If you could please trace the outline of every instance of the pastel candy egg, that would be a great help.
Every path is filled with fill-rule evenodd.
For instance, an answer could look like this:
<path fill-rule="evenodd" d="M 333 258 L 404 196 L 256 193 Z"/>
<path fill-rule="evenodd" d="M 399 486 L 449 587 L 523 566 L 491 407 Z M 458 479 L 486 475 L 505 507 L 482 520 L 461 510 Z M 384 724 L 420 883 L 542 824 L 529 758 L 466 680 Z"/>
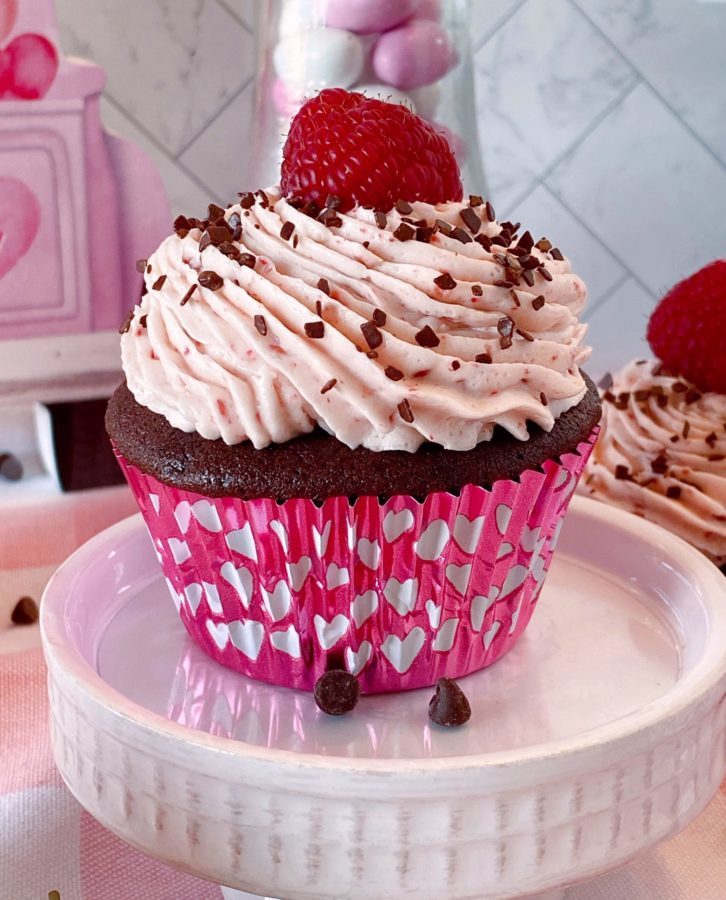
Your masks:
<path fill-rule="evenodd" d="M 326 24 L 361 34 L 368 34 L 386 31 L 410 18 L 416 11 L 420 0 L 328 0 L 326 16 Z"/>
<path fill-rule="evenodd" d="M 319 0 L 284 0 L 281 6 L 280 16 L 278 26 L 278 36 L 280 40 L 302 31 L 321 26 L 323 22 L 323 16 Z"/>
<path fill-rule="evenodd" d="M 434 118 L 438 109 L 441 97 L 441 87 L 437 84 L 431 84 L 423 87 L 411 90 L 409 95 L 413 101 L 417 114 L 429 120 Z"/>
<path fill-rule="evenodd" d="M 364 93 L 367 97 L 384 101 L 403 105 L 416 112 L 416 107 L 411 97 L 407 94 L 394 88 L 389 85 L 377 83 L 367 83 L 353 87 L 356 92 Z"/>
<path fill-rule="evenodd" d="M 457 62 L 458 56 L 445 30 L 436 22 L 429 20 L 416 20 L 381 35 L 374 48 L 372 58 L 374 72 L 380 80 L 403 90 L 407 90 L 428 85 L 444 76 Z"/>
<path fill-rule="evenodd" d="M 441 18 L 442 11 L 441 0 L 420 0 L 416 10 L 416 17 L 420 19 L 429 19 L 439 21 Z"/>
<path fill-rule="evenodd" d="M 286 84 L 292 93 L 302 94 L 332 86 L 347 88 L 359 78 L 363 67 L 364 51 L 361 41 L 357 36 L 339 29 L 321 27 L 308 30 L 298 35 L 291 35 L 278 43 L 273 53 L 273 63 L 276 73 Z"/>

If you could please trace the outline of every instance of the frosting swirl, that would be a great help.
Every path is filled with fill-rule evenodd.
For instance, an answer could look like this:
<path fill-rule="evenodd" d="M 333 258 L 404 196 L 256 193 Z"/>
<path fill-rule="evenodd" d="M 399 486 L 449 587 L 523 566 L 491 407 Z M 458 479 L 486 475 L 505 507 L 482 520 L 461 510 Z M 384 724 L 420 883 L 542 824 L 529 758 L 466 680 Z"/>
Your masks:
<path fill-rule="evenodd" d="M 613 384 L 605 393 L 601 435 L 590 458 L 580 490 L 639 514 L 687 540 L 721 566 L 726 560 L 726 396 L 715 393 L 701 393 L 682 379 L 661 372 L 661 364 L 651 360 L 628 363 L 615 377 Z"/>
<path fill-rule="evenodd" d="M 578 368 L 590 352 L 581 344 L 587 328 L 578 320 L 586 298 L 585 286 L 559 252 L 535 247 L 528 233 L 518 239 L 513 226 L 490 222 L 485 205 L 404 203 L 385 215 L 361 207 L 345 214 L 329 210 L 320 221 L 283 198 L 276 188 L 248 196 L 222 213 L 234 235 L 221 222 L 207 228 L 181 228 L 162 243 L 145 268 L 146 293 L 122 339 L 122 359 L 128 385 L 138 403 L 164 416 L 172 426 L 231 444 L 249 439 L 256 448 L 289 440 L 319 425 L 351 448 L 415 450 L 426 440 L 464 451 L 491 437 L 496 424 L 526 441 L 528 420 L 550 431 L 557 417 L 582 399 L 587 388 Z"/>

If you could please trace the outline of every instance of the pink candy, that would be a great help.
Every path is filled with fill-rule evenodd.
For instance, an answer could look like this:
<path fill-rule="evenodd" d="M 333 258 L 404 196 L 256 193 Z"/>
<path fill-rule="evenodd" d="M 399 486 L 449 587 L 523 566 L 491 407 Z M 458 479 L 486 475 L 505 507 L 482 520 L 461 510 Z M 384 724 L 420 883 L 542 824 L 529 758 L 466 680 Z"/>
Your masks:
<path fill-rule="evenodd" d="M 445 30 L 436 22 L 429 20 L 416 20 L 383 34 L 375 45 L 372 58 L 373 68 L 378 79 L 402 90 L 409 90 L 433 83 L 444 76 L 457 62 L 457 54 Z"/>
<path fill-rule="evenodd" d="M 405 21 L 417 10 L 418 0 L 361 0 L 328 0 L 326 14 L 326 22 L 328 26 L 344 29 L 360 34 L 369 34 L 386 31 Z"/>

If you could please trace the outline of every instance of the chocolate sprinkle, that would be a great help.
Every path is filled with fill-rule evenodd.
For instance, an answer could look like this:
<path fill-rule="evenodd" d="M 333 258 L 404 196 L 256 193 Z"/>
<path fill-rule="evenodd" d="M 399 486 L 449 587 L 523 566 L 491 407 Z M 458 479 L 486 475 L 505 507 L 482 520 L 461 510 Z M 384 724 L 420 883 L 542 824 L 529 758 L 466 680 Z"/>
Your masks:
<path fill-rule="evenodd" d="M 449 273 L 443 273 L 435 278 L 434 279 L 434 284 L 442 290 L 451 290 L 455 288 L 457 284 L 456 282 Z"/>
<path fill-rule="evenodd" d="M 140 326 L 146 330 L 147 326 L 148 315 L 145 314 L 140 317 L 139 322 Z"/>
<path fill-rule="evenodd" d="M 534 342 L 534 337 L 528 332 L 520 328 L 517 328 L 517 333 L 526 341 L 530 342 Z"/>
<path fill-rule="evenodd" d="M 526 283 L 530 287 L 534 287 L 534 273 L 530 270 L 526 269 L 522 272 L 521 276 Z"/>
<path fill-rule="evenodd" d="M 408 400 L 404 399 L 399 403 L 397 408 L 400 416 L 404 421 L 410 424 L 414 421 L 414 416 L 412 411 Z"/>
<path fill-rule="evenodd" d="M 205 270 L 199 273 L 198 280 L 199 284 L 203 287 L 213 291 L 216 291 L 222 288 L 224 282 L 222 277 L 212 270 Z"/>
<path fill-rule="evenodd" d="M 474 210 L 470 207 L 464 207 L 460 212 L 460 216 L 461 218 L 472 233 L 472 234 L 476 234 L 480 231 L 482 223 L 481 220 Z"/>
<path fill-rule="evenodd" d="M 11 620 L 14 625 L 29 625 L 34 624 L 38 621 L 39 615 L 39 611 L 37 603 L 30 596 L 22 596 L 17 602 L 11 614 Z"/>
<path fill-rule="evenodd" d="M 560 250 L 555 247 L 549 252 L 552 258 L 558 261 L 563 261 L 564 257 Z"/>
<path fill-rule="evenodd" d="M 324 322 L 320 321 L 314 321 L 316 322 L 304 323 L 304 331 L 308 338 L 315 339 L 323 338 L 324 334 Z"/>
<path fill-rule="evenodd" d="M 475 362 L 485 364 L 492 364 L 492 356 L 488 352 L 484 352 L 475 356 Z"/>
<path fill-rule="evenodd" d="M 399 240 L 404 242 L 414 238 L 416 234 L 416 230 L 411 226 L 403 222 L 394 230 L 393 235 Z"/>
<path fill-rule="evenodd" d="M 711 432 L 705 437 L 705 443 L 710 447 L 714 447 L 718 439 L 716 432 Z"/>
<path fill-rule="evenodd" d="M 135 313 L 135 308 L 132 308 L 127 314 L 120 326 L 118 330 L 119 334 L 123 334 L 127 333 L 130 329 Z"/>
<path fill-rule="evenodd" d="M 198 286 L 197 284 L 193 284 L 187 291 L 184 296 L 180 302 L 180 306 L 184 306 L 188 303 Z"/>
<path fill-rule="evenodd" d="M 544 277 L 546 281 L 551 282 L 553 281 L 553 277 L 551 273 L 544 266 L 540 266 L 537 271 Z"/>
<path fill-rule="evenodd" d="M 262 336 L 266 336 L 268 332 L 266 321 L 263 315 L 254 315 L 254 325 L 256 329 Z"/>
<path fill-rule="evenodd" d="M 538 295 L 532 302 L 532 308 L 535 310 L 540 310 L 545 304 L 545 299 L 543 295 Z"/>
<path fill-rule="evenodd" d="M 489 222 L 494 222 L 496 217 L 494 208 L 488 200 L 485 205 L 485 210 L 487 218 Z"/>
<path fill-rule="evenodd" d="M 690 430 L 690 423 L 687 419 L 684 424 L 682 432 L 682 436 L 684 439 L 688 437 Z"/>
<path fill-rule="evenodd" d="M 395 207 L 398 212 L 402 215 L 410 215 L 413 211 L 412 206 L 407 202 L 400 199 L 396 201 Z"/>
<path fill-rule="evenodd" d="M 404 375 L 400 370 L 393 366 L 386 366 L 384 370 L 386 377 L 394 381 L 398 381 L 403 379 Z"/>
<path fill-rule="evenodd" d="M 330 287 L 329 283 L 326 279 L 321 277 L 317 283 L 317 288 L 330 297 Z"/>
<path fill-rule="evenodd" d="M 331 390 L 337 383 L 337 378 L 332 378 L 321 388 L 320 393 L 325 394 Z"/>
<path fill-rule="evenodd" d="M 383 337 L 381 333 L 373 322 L 366 322 L 359 326 L 370 349 L 373 350 L 380 346 L 383 340 Z"/>
<path fill-rule="evenodd" d="M 239 263 L 241 254 L 238 248 L 231 241 L 225 241 L 217 248 L 223 255 Z"/>
<path fill-rule="evenodd" d="M 136 263 L 136 269 L 139 274 L 144 274 L 148 263 L 147 259 L 139 259 Z"/>
<path fill-rule="evenodd" d="M 435 692 L 429 703 L 428 714 L 431 721 L 438 725 L 445 727 L 458 727 L 466 723 L 471 718 L 471 707 L 465 695 L 457 683 L 452 679 L 444 677 L 439 679 L 436 685 Z"/>
<path fill-rule="evenodd" d="M 381 229 L 385 229 L 387 225 L 387 218 L 385 213 L 379 210 L 374 210 L 374 217 L 376 225 Z"/>
<path fill-rule="evenodd" d="M 152 286 L 152 290 L 159 291 L 161 290 L 167 278 L 168 277 L 162 273 Z"/>
<path fill-rule="evenodd" d="M 287 220 L 282 226 L 280 232 L 280 237 L 285 241 L 289 240 L 293 233 L 295 229 L 295 224 Z"/>
<path fill-rule="evenodd" d="M 439 338 L 430 326 L 426 325 L 421 330 L 416 333 L 415 338 L 416 342 L 421 346 L 431 348 L 438 346 L 440 342 Z"/>
<path fill-rule="evenodd" d="M 325 673 L 316 681 L 313 694 L 315 702 L 319 709 L 327 715 L 338 716 L 351 712 L 358 703 L 360 696 L 360 685 L 355 676 L 341 669 L 335 669 Z"/>
<path fill-rule="evenodd" d="M 547 406 L 548 400 L 546 395 L 544 392 L 540 392 L 539 398 L 541 403 L 543 406 Z"/>
<path fill-rule="evenodd" d="M 373 322 L 376 326 L 381 327 L 385 326 L 387 319 L 386 313 L 379 309 L 375 309 L 371 317 Z"/>
<path fill-rule="evenodd" d="M 665 455 L 661 454 L 651 461 L 651 470 L 656 474 L 666 474 L 668 467 L 668 463 Z"/>

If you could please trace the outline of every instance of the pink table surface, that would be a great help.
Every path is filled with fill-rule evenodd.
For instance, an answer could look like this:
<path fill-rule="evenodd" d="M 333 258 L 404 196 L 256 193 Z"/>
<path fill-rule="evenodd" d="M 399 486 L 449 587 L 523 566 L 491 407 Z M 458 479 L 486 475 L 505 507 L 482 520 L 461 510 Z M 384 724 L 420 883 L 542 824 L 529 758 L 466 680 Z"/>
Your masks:
<path fill-rule="evenodd" d="M 52 761 L 49 739 L 45 670 L 36 625 L 0 633 L 0 897 L 15 900 L 45 900 L 50 890 L 58 890 L 65 900 L 222 900 L 221 889 L 176 871 L 128 847 L 89 816 L 68 793 Z M 93 534 L 135 511 L 132 499 L 125 487 L 56 497 L 46 501 L 4 506 L 0 492 L 0 609 L 8 594 L 27 593 L 37 597 L 53 567 Z M 700 817 L 677 837 L 620 870 L 564 892 L 567 900 L 722 900 L 726 895 L 726 783 Z"/>

